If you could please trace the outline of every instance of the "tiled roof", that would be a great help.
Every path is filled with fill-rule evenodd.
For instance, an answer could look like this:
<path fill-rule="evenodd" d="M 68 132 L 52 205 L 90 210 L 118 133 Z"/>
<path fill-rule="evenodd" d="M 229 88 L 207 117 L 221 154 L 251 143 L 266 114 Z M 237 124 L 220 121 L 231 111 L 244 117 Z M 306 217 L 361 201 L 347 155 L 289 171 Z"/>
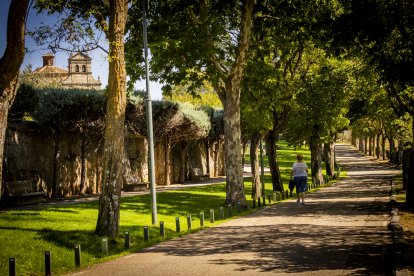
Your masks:
<path fill-rule="evenodd" d="M 62 68 L 54 66 L 45 66 L 38 68 L 33 72 L 38 73 L 53 73 L 64 74 L 68 74 L 68 71 Z"/>

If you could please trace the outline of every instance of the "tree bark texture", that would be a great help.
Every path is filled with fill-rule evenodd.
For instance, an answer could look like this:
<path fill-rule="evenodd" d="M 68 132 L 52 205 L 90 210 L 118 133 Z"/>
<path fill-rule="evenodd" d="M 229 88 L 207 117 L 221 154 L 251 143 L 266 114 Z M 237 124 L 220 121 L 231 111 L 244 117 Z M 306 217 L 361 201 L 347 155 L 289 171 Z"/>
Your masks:
<path fill-rule="evenodd" d="M 407 182 L 406 203 L 407 207 L 412 209 L 413 207 L 414 209 L 414 110 L 412 114 L 411 112 L 411 117 L 413 118 L 412 123 L 412 134 L 413 139 L 411 142 L 411 147 L 404 152 L 405 155 L 407 151 L 408 159 L 408 165 L 406 168 Z M 403 176 L 404 174 L 404 168 L 403 170 Z"/>
<path fill-rule="evenodd" d="M 219 157 L 220 149 L 222 145 L 222 140 L 220 139 L 214 143 L 213 152 L 213 161 L 214 165 L 213 172 L 213 176 L 215 177 L 219 175 Z"/>
<path fill-rule="evenodd" d="M 380 134 L 377 134 L 376 137 L 376 155 L 377 159 L 379 159 L 381 155 L 381 147 L 380 138 Z"/>
<path fill-rule="evenodd" d="M 205 150 L 206 156 L 206 165 L 207 173 L 210 177 L 210 171 L 211 173 L 210 166 L 210 144 L 209 140 L 206 140 L 205 143 L 205 148 L 206 152 Z"/>
<path fill-rule="evenodd" d="M 278 162 L 277 159 L 277 150 L 278 134 L 273 131 L 269 131 L 269 134 L 267 135 L 266 144 L 268 144 L 269 149 L 267 154 L 268 154 L 269 165 L 271 174 L 273 191 L 280 191 L 280 192 L 284 191 L 284 187 L 283 187 L 281 175 Z"/>
<path fill-rule="evenodd" d="M 373 147 L 373 139 L 371 135 L 369 138 L 369 156 L 372 156 L 373 154 L 373 149 L 372 151 Z"/>
<path fill-rule="evenodd" d="M 414 207 L 414 149 L 411 148 L 406 151 L 408 156 L 408 164 L 406 173 L 407 175 L 406 204 L 408 208 L 413 209 Z"/>
<path fill-rule="evenodd" d="M 389 138 L 390 154 L 390 163 L 393 164 L 397 164 L 397 152 L 395 146 L 395 140 L 391 138 Z"/>
<path fill-rule="evenodd" d="M 334 143 L 325 143 L 324 146 L 324 152 L 326 169 L 326 173 L 327 175 L 332 177 L 334 175 L 335 171 L 334 162 L 335 164 L 335 160 L 334 154 L 335 148 Z"/>
<path fill-rule="evenodd" d="M 102 191 L 99 202 L 99 210 L 96 231 L 98 235 L 110 237 L 115 240 L 119 230 L 120 212 L 120 201 L 123 178 L 124 138 L 124 127 L 126 103 L 126 75 L 124 53 L 124 35 L 128 9 L 127 0 L 109 0 L 109 27 L 108 31 L 109 49 L 109 74 L 108 79 L 109 89 L 107 97 L 107 109 L 105 126 L 104 159 L 104 168 L 101 191 Z"/>
<path fill-rule="evenodd" d="M 246 141 L 243 141 L 242 144 L 242 169 L 244 173 L 245 158 L 247 145 Z"/>
<path fill-rule="evenodd" d="M 17 91 L 19 70 L 24 58 L 25 50 L 25 39 L 26 17 L 29 1 L 30 0 L 12 0 L 9 7 L 7 26 L 7 33 L 6 37 L 7 41 L 6 47 L 3 55 L 0 60 L 0 141 L 0 200 L 1 200 L 3 192 L 2 184 L 4 147 L 7 125 L 8 111 L 14 100 Z"/>
<path fill-rule="evenodd" d="M 316 138 L 315 137 L 311 137 L 310 141 L 311 161 L 310 168 L 311 166 L 312 183 L 316 183 L 323 184 L 324 182 L 322 172 L 322 171 L 321 150 L 318 142 Z"/>
<path fill-rule="evenodd" d="M 184 183 L 186 179 L 187 171 L 187 153 L 188 145 L 189 145 L 188 141 L 182 141 L 179 143 L 180 153 L 180 174 L 179 183 Z"/>
<path fill-rule="evenodd" d="M 256 199 L 256 200 L 261 197 L 261 191 L 260 186 L 261 182 L 260 179 L 259 162 L 259 158 L 258 151 L 259 143 L 261 138 L 259 134 L 257 133 L 256 133 L 251 136 L 250 155 L 251 170 L 252 176 L 252 199 Z"/>
<path fill-rule="evenodd" d="M 359 139 L 359 152 L 360 150 L 363 154 L 364 150 L 364 139 L 365 138 L 361 137 Z"/>
<path fill-rule="evenodd" d="M 382 159 L 385 160 L 387 159 L 386 154 L 386 139 L 385 135 L 382 135 L 381 145 L 382 151 Z"/>
<path fill-rule="evenodd" d="M 368 151 L 368 146 L 369 148 L 368 141 L 368 137 L 365 136 L 364 139 L 364 154 L 367 155 Z"/>
<path fill-rule="evenodd" d="M 236 205 L 239 201 L 243 208 L 247 206 L 244 188 L 242 167 L 241 160 L 241 141 L 240 118 L 240 88 L 241 80 L 243 76 L 244 66 L 247 59 L 247 55 L 249 44 L 252 25 L 252 13 L 255 0 L 245 0 L 243 6 L 242 11 L 240 33 L 236 57 L 230 72 L 225 82 L 224 117 L 224 127 L 226 174 L 226 205 Z"/>

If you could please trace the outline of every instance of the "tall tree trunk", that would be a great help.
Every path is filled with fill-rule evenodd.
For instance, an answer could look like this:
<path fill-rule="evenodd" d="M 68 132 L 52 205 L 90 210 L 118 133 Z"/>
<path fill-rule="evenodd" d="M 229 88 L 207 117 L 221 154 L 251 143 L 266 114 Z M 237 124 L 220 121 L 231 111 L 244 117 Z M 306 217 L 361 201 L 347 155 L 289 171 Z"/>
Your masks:
<path fill-rule="evenodd" d="M 318 140 L 318 138 L 314 135 L 313 135 L 310 140 L 309 146 L 310 144 L 311 158 L 311 168 L 312 182 L 315 183 L 323 184 L 324 182 L 322 172 L 321 152 L 320 147 Z"/>
<path fill-rule="evenodd" d="M 244 173 L 245 157 L 246 153 L 247 143 L 248 142 L 244 141 L 242 143 L 242 167 Z"/>
<path fill-rule="evenodd" d="M 60 175 L 59 171 L 60 167 L 60 131 L 57 129 L 53 129 L 54 139 L 54 153 L 53 172 L 52 193 L 52 197 L 61 197 L 63 196 L 62 191 L 60 187 Z"/>
<path fill-rule="evenodd" d="M 395 146 L 395 140 L 391 138 L 389 138 L 390 152 L 390 163 L 393 164 L 397 164 L 397 152 Z"/>
<path fill-rule="evenodd" d="M 361 137 L 359 139 L 359 151 L 363 153 L 364 151 L 364 139 L 365 138 Z"/>
<path fill-rule="evenodd" d="M 284 191 L 284 187 L 283 187 L 281 175 L 277 159 L 277 149 L 278 135 L 275 131 L 271 130 L 268 134 L 266 138 L 266 142 L 269 146 L 268 157 L 272 181 L 273 191 L 280 191 L 280 192 Z"/>
<path fill-rule="evenodd" d="M 222 144 L 222 140 L 220 139 L 218 139 L 214 144 L 213 152 L 214 172 L 213 171 L 214 177 L 219 176 L 219 166 L 218 168 L 219 163 L 219 159 L 220 149 Z"/>
<path fill-rule="evenodd" d="M 179 181 L 180 183 L 184 183 L 186 179 L 187 169 L 187 153 L 188 145 L 189 145 L 188 141 L 182 141 L 179 143 L 180 151 L 180 174 Z"/>
<path fill-rule="evenodd" d="M 413 209 L 414 207 L 414 147 L 414 111 L 411 115 L 412 119 L 412 134 L 413 139 L 411 142 L 411 146 L 409 150 L 408 148 L 408 152 L 409 158 L 408 156 L 407 178 L 408 176 L 407 182 L 406 203 L 407 207 Z"/>
<path fill-rule="evenodd" d="M 208 139 L 207 138 L 205 142 L 205 146 L 206 152 L 205 150 L 206 156 L 206 165 L 207 173 L 209 176 L 210 178 L 210 143 Z"/>
<path fill-rule="evenodd" d="M 81 133 L 81 157 L 80 155 L 81 163 L 81 176 L 79 190 L 79 194 L 81 195 L 85 194 L 86 174 L 86 147 L 85 134 Z"/>
<path fill-rule="evenodd" d="M 368 153 L 368 149 L 369 147 L 368 142 L 368 138 L 366 135 L 364 138 L 364 154 L 367 155 Z"/>
<path fill-rule="evenodd" d="M 244 66 L 247 59 L 247 55 L 249 44 L 252 25 L 252 13 L 255 0 L 245 0 L 242 9 L 240 32 L 236 57 L 229 74 L 225 82 L 225 96 L 221 98 L 224 108 L 224 127 L 226 174 L 226 204 L 235 205 L 239 202 L 243 207 L 247 207 L 243 179 L 243 174 L 241 160 L 241 141 L 240 118 L 240 88 L 241 80 L 243 76 Z"/>
<path fill-rule="evenodd" d="M 165 185 L 167 185 L 167 186 L 171 184 L 171 168 L 170 159 L 171 147 L 170 138 L 167 136 L 166 135 L 165 142 Z"/>
<path fill-rule="evenodd" d="M 123 175 L 123 159 L 125 154 L 124 147 L 124 132 L 126 101 L 126 75 L 124 55 L 124 38 L 128 7 L 128 0 L 109 0 L 109 26 L 108 30 L 109 50 L 109 74 L 108 79 L 109 89 L 107 99 L 105 129 L 103 182 L 101 189 L 101 194 L 99 202 L 99 210 L 96 228 L 96 232 L 98 235 L 111 237 L 114 241 L 119 231 L 120 211 L 120 203 Z"/>
<path fill-rule="evenodd" d="M 327 175 L 332 177 L 334 175 L 335 169 L 334 165 L 335 161 L 334 152 L 335 154 L 335 147 L 334 143 L 325 143 L 324 146 L 324 152 L 326 169 L 326 173 Z"/>
<path fill-rule="evenodd" d="M 400 139 L 398 142 L 398 147 L 397 162 L 398 165 L 402 164 L 403 160 L 403 143 Z"/>
<path fill-rule="evenodd" d="M 251 170 L 252 176 L 252 199 L 257 199 L 261 197 L 261 194 L 260 183 L 261 185 L 260 178 L 259 163 L 258 148 L 261 137 L 258 133 L 256 133 L 251 136 L 250 155 Z"/>
<path fill-rule="evenodd" d="M 380 143 L 380 134 L 377 134 L 376 137 L 376 155 L 377 159 L 379 159 L 381 154 Z"/>
<path fill-rule="evenodd" d="M 18 78 L 19 70 L 24 58 L 25 50 L 25 38 L 26 18 L 29 0 L 12 0 L 9 7 L 7 26 L 7 43 L 3 55 L 0 60 L 0 141 L 0 199 L 1 201 L 3 190 L 2 184 L 4 148 L 7 124 L 8 111 L 14 100 L 17 92 L 18 84 Z"/>
<path fill-rule="evenodd" d="M 381 144 L 382 152 L 382 159 L 384 160 L 388 159 L 386 157 L 386 137 L 383 133 L 382 138 Z"/>
<path fill-rule="evenodd" d="M 373 139 L 371 135 L 369 138 L 369 156 L 372 156 L 373 154 Z"/>
<path fill-rule="evenodd" d="M 407 190 L 408 186 L 409 178 L 409 168 L 410 156 L 410 152 L 408 148 L 404 148 L 403 152 L 402 165 L 403 190 Z"/>

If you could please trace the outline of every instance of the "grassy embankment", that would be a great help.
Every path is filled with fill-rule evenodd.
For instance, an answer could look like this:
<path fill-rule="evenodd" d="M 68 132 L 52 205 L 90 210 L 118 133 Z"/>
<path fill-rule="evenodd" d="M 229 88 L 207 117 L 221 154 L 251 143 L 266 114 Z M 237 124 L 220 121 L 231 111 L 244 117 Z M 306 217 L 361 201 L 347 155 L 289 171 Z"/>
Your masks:
<path fill-rule="evenodd" d="M 159 238 L 159 225 L 151 226 L 151 199 L 149 195 L 142 195 L 122 198 L 120 230 L 120 234 L 116 244 L 109 244 L 109 255 L 102 255 L 101 238 L 94 235 L 98 205 L 96 201 L 92 202 L 53 207 L 46 207 L 27 210 L 0 212 L 0 275 L 8 275 L 8 261 L 10 257 L 16 258 L 16 274 L 44 275 L 44 251 L 50 251 L 52 258 L 52 271 L 56 275 L 75 270 L 74 255 L 74 244 L 80 244 L 82 252 L 81 257 L 81 268 L 121 256 L 131 252 L 136 252 L 155 243 L 200 230 L 199 214 L 202 210 L 205 214 L 205 228 L 224 222 L 219 219 L 219 207 L 224 205 L 225 197 L 225 183 L 219 183 L 214 185 L 157 193 L 158 211 L 158 221 L 165 221 L 165 238 Z M 290 169 L 297 153 L 303 153 L 306 161 L 309 165 L 310 155 L 308 149 L 296 149 L 290 148 L 282 142 L 278 151 L 280 167 L 285 188 L 288 182 Z M 252 205 L 251 196 L 251 178 L 246 178 L 245 183 L 248 205 Z M 132 243 L 129 250 L 124 249 L 124 232 L 129 229 Z M 150 228 L 150 242 L 143 242 L 143 229 L 146 224 Z M 269 173 L 265 177 L 266 193 L 272 193 L 271 177 Z M 181 223 L 181 233 L 175 233 L 175 217 L 180 217 Z M 215 209 L 216 223 L 209 223 L 209 209 Z M 187 230 L 187 214 L 192 214 L 192 230 Z M 240 214 L 233 207 L 233 218 L 253 211 L 248 209 Z M 224 212 L 227 219 L 227 211 L 224 207 Z M 268 164 L 266 156 L 264 164 Z"/>

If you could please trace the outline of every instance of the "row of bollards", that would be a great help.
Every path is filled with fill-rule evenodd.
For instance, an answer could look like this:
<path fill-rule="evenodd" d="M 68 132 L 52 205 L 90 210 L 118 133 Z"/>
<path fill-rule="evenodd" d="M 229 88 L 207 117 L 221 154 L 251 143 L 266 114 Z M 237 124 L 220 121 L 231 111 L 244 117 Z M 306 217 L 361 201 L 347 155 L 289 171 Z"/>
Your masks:
<path fill-rule="evenodd" d="M 52 275 L 51 256 L 51 252 L 49 251 L 45 251 L 45 274 L 46 276 L 50 276 Z M 16 274 L 16 259 L 14 258 L 9 258 L 9 276 L 15 276 Z"/>
<path fill-rule="evenodd" d="M 291 191 L 286 191 L 282 192 L 276 192 L 267 195 L 267 199 L 269 204 L 273 201 L 275 202 L 287 199 L 293 196 Z M 47 276 L 52 275 L 51 251 L 45 251 L 45 275 Z M 75 267 L 81 267 L 81 246 L 77 243 L 74 247 Z M 9 258 L 9 276 L 16 276 L 16 258 Z M 102 255 L 108 255 L 108 238 L 102 238 Z M 130 249 L 130 232 L 125 230 L 125 249 Z M 187 227 L 189 231 L 193 228 L 193 223 L 191 214 L 187 214 Z M 143 226 L 144 236 L 144 241 L 149 242 L 149 226 Z M 200 228 L 204 226 L 205 219 L 204 212 L 199 212 L 199 222 Z M 215 209 L 210 209 L 209 213 L 210 223 L 215 223 Z M 160 233 L 160 237 L 165 237 L 165 230 L 164 223 L 162 220 L 159 225 Z M 266 196 L 257 198 L 257 203 L 258 207 L 266 204 Z M 180 217 L 175 217 L 176 225 L 176 232 L 181 233 Z M 222 220 L 225 218 L 224 206 L 219 208 L 218 218 Z M 233 211 L 231 205 L 227 205 L 227 217 L 231 217 Z M 321 184 L 313 183 L 308 188 L 308 192 L 312 189 L 318 188 Z M 237 210 L 239 213 L 243 210 L 239 201 L 237 204 Z M 253 208 L 256 208 L 256 199 L 253 200 Z"/>

